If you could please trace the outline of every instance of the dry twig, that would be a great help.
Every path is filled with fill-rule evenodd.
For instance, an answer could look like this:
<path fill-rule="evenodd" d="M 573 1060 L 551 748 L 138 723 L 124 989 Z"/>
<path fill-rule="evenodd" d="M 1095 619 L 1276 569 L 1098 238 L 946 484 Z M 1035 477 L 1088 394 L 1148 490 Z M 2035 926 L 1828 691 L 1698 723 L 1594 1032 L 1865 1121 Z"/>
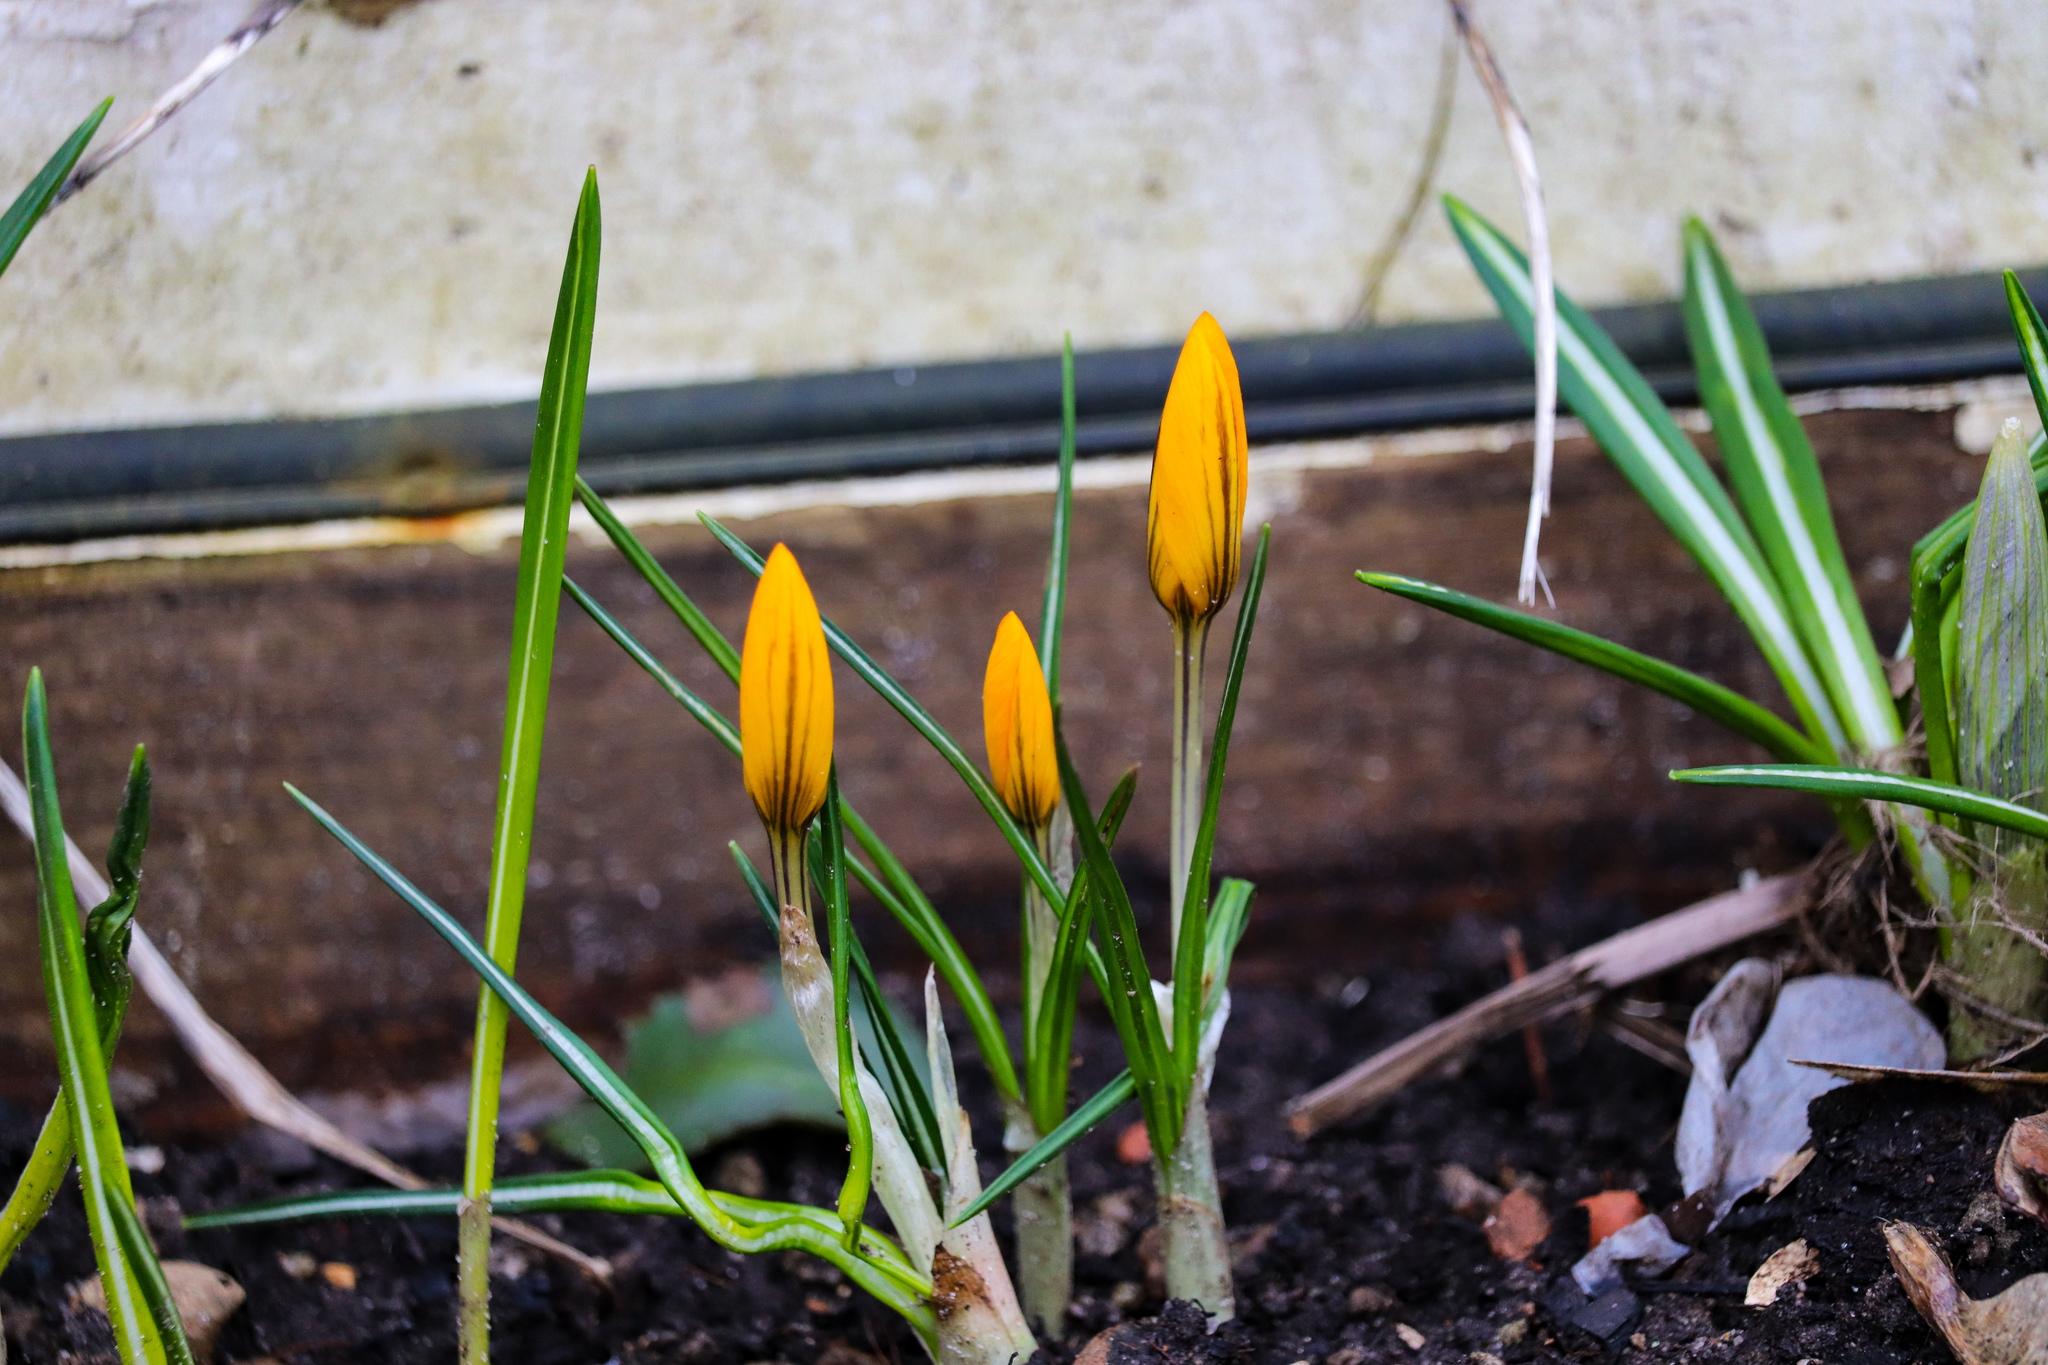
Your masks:
<path fill-rule="evenodd" d="M 1524 1025 L 1522 1031 L 1528 1063 L 1538 1103 L 1546 1107 L 1554 1104 L 1554 1094 L 1539 1025 L 1533 1021 Z M 1512 982 L 1524 981 L 1529 974 L 1519 930 L 1510 927 L 1503 932 L 1503 947 Z"/>
<path fill-rule="evenodd" d="M 1535 446 L 1531 496 L 1518 587 L 1518 600 L 1533 606 L 1538 585 L 1550 596 L 1537 559 L 1541 523 L 1549 514 L 1555 439 L 1557 376 L 1557 312 L 1546 211 L 1529 126 L 1516 105 L 1491 49 L 1474 23 L 1465 0 L 1450 0 L 1453 16 L 1501 126 L 1515 173 L 1529 241 L 1536 375 Z"/>
<path fill-rule="evenodd" d="M 1303 1137 L 1384 1102 L 1416 1078 L 1489 1040 L 1595 1002 L 1601 995 L 1790 921 L 1798 913 L 1802 876 L 1795 874 L 1767 879 L 1638 926 L 1563 959 L 1493 993 L 1384 1050 L 1286 1106 L 1292 1128 Z"/>
<path fill-rule="evenodd" d="M 111 143 L 80 162 L 55 196 L 54 203 L 61 203 L 78 192 L 190 102 L 296 8 L 301 0 L 260 0 L 239 26 L 209 52 L 189 74 L 165 91 L 142 116 L 135 120 Z"/>

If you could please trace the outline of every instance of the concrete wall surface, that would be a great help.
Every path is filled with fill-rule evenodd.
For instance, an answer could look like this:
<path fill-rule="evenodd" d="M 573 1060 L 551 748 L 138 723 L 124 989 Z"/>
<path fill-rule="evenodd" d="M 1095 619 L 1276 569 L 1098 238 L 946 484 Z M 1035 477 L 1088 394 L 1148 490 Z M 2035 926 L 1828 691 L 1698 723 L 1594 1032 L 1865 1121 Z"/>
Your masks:
<path fill-rule="evenodd" d="M 584 165 L 600 169 L 607 233 L 595 376 L 601 386 L 1052 349 L 1065 328 L 1081 346 L 1174 339 L 1204 307 L 1239 334 L 1340 324 L 1416 183 L 1445 49 L 1445 7 L 1436 0 L 857 0 L 335 0 L 294 14 L 183 115 L 42 227 L 0 286 L 0 432 L 379 410 L 526 394 L 536 387 L 569 214 Z M 1759 288 L 2048 261 L 2048 32 L 2038 0 L 1663 0 L 1475 0 L 1535 131 L 1554 218 L 1561 283 L 1589 302 L 1673 293 L 1677 224 L 1690 211 L 1715 222 L 1744 282 Z M 197 61 L 248 9 L 248 0 L 8 0 L 0 5 L 0 185 L 18 185 L 102 95 L 119 97 L 106 137 Z M 1433 208 L 1386 277 L 1383 319 L 1479 314 L 1485 303 Z M 1516 223 L 1502 142 L 1468 69 L 1460 65 L 1439 184 Z"/>

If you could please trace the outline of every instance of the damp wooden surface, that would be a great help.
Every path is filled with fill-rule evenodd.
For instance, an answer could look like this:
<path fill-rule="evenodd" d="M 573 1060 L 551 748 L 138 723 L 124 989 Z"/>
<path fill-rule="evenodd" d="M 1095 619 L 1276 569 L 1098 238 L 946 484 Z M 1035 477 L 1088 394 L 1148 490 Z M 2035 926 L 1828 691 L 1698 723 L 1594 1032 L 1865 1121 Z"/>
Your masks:
<path fill-rule="evenodd" d="M 207 1006 L 292 1087 L 377 1089 L 460 1072 L 475 988 L 454 957 L 287 801 L 279 783 L 293 780 L 459 914 L 480 920 L 517 552 L 400 547 L 182 563 L 146 562 L 0 574 L 0 684 L 17 696 L 33 663 L 49 678 L 62 793 L 73 831 L 90 853 L 105 844 L 129 745 L 150 744 L 159 802 L 141 916 Z M 1395 570 L 1505 600 L 1511 596 L 1528 469 L 1525 447 L 1301 473 L 1260 495 L 1276 508 L 1271 575 L 1233 749 L 1217 866 L 1261 884 L 1241 967 L 1248 981 L 1300 975 L 1294 952 L 1337 974 L 1385 957 L 1408 931 L 1467 911 L 1509 923 L 1538 911 L 1655 914 L 1799 862 L 1827 835 L 1825 811 L 1798 796 L 1682 790 L 1663 776 L 1670 767 L 1755 757 L 1745 745 L 1659 699 L 1356 584 L 1355 568 Z M 734 762 L 571 606 L 563 617 L 520 976 L 575 1024 L 605 1028 L 652 994 L 768 950 L 724 847 L 760 841 Z M 997 621 L 1009 608 L 1036 622 L 1050 498 L 1017 496 L 889 508 L 814 508 L 739 525 L 757 546 L 786 539 L 836 618 L 980 756 L 980 676 Z M 1120 848 L 1147 912 L 1164 897 L 1168 628 L 1144 580 L 1142 488 L 1078 497 L 1064 699 L 1085 777 L 1101 791 L 1131 762 L 1147 768 Z M 1731 613 L 1598 453 L 1583 439 L 1562 445 L 1545 557 L 1562 619 L 1688 666 L 1779 706 L 1775 684 Z M 838 752 L 849 793 L 904 855 L 973 951 L 1014 959 L 1015 875 L 1000 841 L 938 758 L 842 668 Z M 1860 411 L 1810 418 L 1850 562 L 1884 650 L 1904 623 L 1904 561 L 1913 538 L 1971 493 L 1978 463 L 1954 446 L 1952 414 Z M 51 1082 L 30 914 L 0 915 L 0 1099 L 40 1103 Z M 695 688 L 729 709 L 732 691 L 615 553 L 572 545 L 569 570 Z M 159 1018 L 140 1004 L 120 1059 L 129 1096 L 175 1129 L 232 1119 L 176 1055 Z M 650 531 L 660 560 L 727 631 L 739 632 L 752 583 L 699 529 Z M 27 845 L 0 835 L 0 905 L 33 904 Z M 904 937 L 860 905 L 872 952 L 886 969 L 917 968 Z"/>

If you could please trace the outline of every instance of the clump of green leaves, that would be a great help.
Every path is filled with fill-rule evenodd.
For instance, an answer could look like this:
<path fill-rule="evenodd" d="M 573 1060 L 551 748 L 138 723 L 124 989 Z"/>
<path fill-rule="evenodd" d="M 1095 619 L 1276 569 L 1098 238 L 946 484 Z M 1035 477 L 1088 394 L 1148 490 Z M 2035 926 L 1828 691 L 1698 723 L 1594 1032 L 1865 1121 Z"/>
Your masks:
<path fill-rule="evenodd" d="M 1949 1045 L 1956 1061 L 1977 1061 L 2041 1028 L 2044 891 L 2036 810 L 2048 781 L 2043 694 L 2048 671 L 2048 550 L 2039 546 L 2048 451 L 2008 430 L 1988 466 L 1983 496 L 1922 538 L 1911 557 L 1912 625 L 1898 652 L 1914 661 L 1929 779 L 1894 771 L 1911 763 L 1904 727 L 1841 553 L 1817 460 L 1773 372 L 1763 335 L 1706 227 L 1695 220 L 1684 229 L 1685 321 L 1700 389 L 1729 477 L 1724 488 L 1646 381 L 1586 313 L 1559 297 L 1561 390 L 1610 458 L 1721 590 L 1774 670 L 1797 722 L 1689 671 L 1585 633 L 1434 585 L 1380 573 L 1360 573 L 1367 584 L 1484 625 L 1662 693 L 1760 746 L 1779 763 L 1679 773 L 1684 781 L 1789 787 L 1823 795 L 1851 845 L 1867 845 L 1879 821 L 1898 831 L 1898 850 L 1941 926 L 1944 971 L 1936 976 L 1956 1007 Z M 1448 201 L 1453 226 L 1504 315 L 1528 340 L 1532 328 L 1531 288 L 1524 258 L 1498 230 L 1460 202 Z M 2015 277 L 2007 275 L 2008 300 L 2038 406 L 2048 414 L 2048 332 Z"/>

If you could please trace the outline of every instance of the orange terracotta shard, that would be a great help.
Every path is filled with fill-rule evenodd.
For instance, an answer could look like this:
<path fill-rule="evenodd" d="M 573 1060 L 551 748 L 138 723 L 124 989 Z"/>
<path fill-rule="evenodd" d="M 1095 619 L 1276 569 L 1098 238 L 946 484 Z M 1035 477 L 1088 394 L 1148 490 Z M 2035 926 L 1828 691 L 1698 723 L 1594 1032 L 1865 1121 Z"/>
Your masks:
<path fill-rule="evenodd" d="M 1483 1226 L 1490 1246 L 1497 1257 L 1505 1260 L 1526 1261 L 1550 1234 L 1551 1221 L 1541 1202 L 1526 1189 L 1516 1189 L 1507 1193 Z"/>

